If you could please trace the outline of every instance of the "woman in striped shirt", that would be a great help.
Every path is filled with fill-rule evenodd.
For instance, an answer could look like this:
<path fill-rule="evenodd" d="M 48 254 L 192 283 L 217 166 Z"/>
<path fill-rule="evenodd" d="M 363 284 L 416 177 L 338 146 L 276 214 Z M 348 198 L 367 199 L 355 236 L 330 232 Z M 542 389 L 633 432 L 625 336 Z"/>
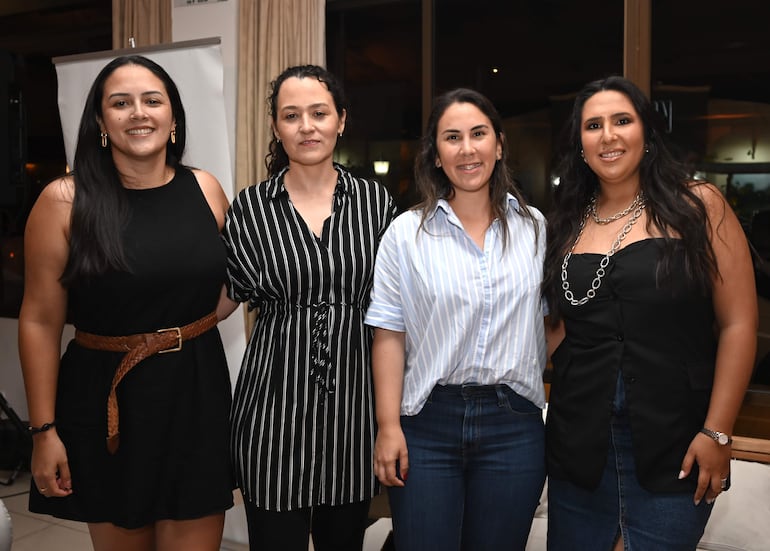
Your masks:
<path fill-rule="evenodd" d="M 374 258 L 381 237 L 396 212 L 393 200 L 382 185 L 355 177 L 332 159 L 338 136 L 342 136 L 347 115 L 341 86 L 332 74 L 317 66 L 290 67 L 274 80 L 269 98 L 273 136 L 266 162 L 270 179 L 242 191 L 230 207 L 223 234 L 228 248 L 229 297 L 259 311 L 244 357 L 234 396 L 231 436 L 236 476 L 244 497 L 251 549 L 307 550 L 310 532 L 316 550 L 361 550 L 369 502 L 376 488 L 371 463 L 374 427 L 370 366 L 371 332 L 362 324 L 372 285 Z"/>
<path fill-rule="evenodd" d="M 376 264 L 374 289 L 366 323 L 375 327 L 373 362 L 378 428 L 374 458 L 375 475 L 389 490 L 396 548 L 400 551 L 429 549 L 524 550 L 544 480 L 544 434 L 541 409 L 544 405 L 542 374 L 545 363 L 544 329 L 540 295 L 545 238 L 542 214 L 525 203 L 506 168 L 506 151 L 501 119 L 490 102 L 475 90 L 459 89 L 439 97 L 430 116 L 414 172 L 423 197 L 421 205 L 396 219 L 383 238 Z"/>

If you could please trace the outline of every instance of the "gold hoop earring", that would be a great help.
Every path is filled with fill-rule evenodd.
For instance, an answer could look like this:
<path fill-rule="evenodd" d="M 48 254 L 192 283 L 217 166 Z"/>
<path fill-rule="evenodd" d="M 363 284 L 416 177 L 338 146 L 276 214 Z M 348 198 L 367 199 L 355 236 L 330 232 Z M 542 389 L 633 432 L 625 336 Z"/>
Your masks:
<path fill-rule="evenodd" d="M 100 143 L 102 148 L 106 148 L 108 144 L 108 136 L 106 132 L 101 132 L 100 135 Z"/>
<path fill-rule="evenodd" d="M 176 142 L 176 130 L 174 129 L 172 129 L 170 135 L 170 140 L 172 144 L 175 144 Z"/>

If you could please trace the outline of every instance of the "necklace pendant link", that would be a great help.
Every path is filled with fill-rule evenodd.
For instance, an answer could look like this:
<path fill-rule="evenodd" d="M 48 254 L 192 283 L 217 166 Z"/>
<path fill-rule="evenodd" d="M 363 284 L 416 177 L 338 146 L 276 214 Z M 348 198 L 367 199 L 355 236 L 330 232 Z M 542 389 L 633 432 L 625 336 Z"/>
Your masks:
<path fill-rule="evenodd" d="M 580 225 L 575 241 L 563 260 L 561 273 L 562 287 L 565 299 L 573 306 L 582 306 L 595 297 L 604 277 L 611 258 L 619 249 L 622 242 L 630 232 L 633 226 L 641 216 L 646 206 L 644 194 L 640 191 L 627 209 L 609 218 L 601 219 L 596 214 L 596 194 L 592 199 L 586 210 L 584 217 Z M 631 218 L 626 223 L 614 241 L 610 249 L 603 257 L 600 262 L 590 286 L 583 298 L 576 300 L 570 288 L 567 271 L 568 264 L 572 254 L 582 234 L 589 216 L 591 216 L 597 224 L 604 225 L 612 221 L 622 218 L 630 213 L 632 212 Z"/>

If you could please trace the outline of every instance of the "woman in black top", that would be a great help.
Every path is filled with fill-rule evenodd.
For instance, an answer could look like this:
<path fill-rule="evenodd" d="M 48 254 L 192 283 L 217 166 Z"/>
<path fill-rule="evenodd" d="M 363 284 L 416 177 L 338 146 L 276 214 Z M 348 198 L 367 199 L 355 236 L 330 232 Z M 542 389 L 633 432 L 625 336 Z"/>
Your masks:
<path fill-rule="evenodd" d="M 701 536 L 715 498 L 729 486 L 730 436 L 752 371 L 757 321 L 757 307 L 749 249 L 740 224 L 718 189 L 708 183 L 693 181 L 668 148 L 651 103 L 633 83 L 617 76 L 588 84 L 578 95 L 567 125 L 553 210 L 549 219 L 544 288 L 550 304 L 551 320 L 549 343 L 554 368 L 546 429 L 549 482 L 549 549 L 641 549 L 693 550 Z"/>
<path fill-rule="evenodd" d="M 259 310 L 236 387 L 232 416 L 232 447 L 238 480 L 246 505 L 251 549 L 308 549 L 308 532 L 312 532 L 315 549 L 361 550 L 369 502 L 375 490 L 371 461 L 374 429 L 370 363 L 371 332 L 363 324 L 371 287 L 375 253 L 381 236 L 395 214 L 393 200 L 382 185 L 355 177 L 333 161 L 334 148 L 345 127 L 346 111 L 341 88 L 334 76 L 316 65 L 287 68 L 273 83 L 270 98 L 273 138 L 266 161 L 270 178 L 239 193 L 228 214 L 224 232 L 229 253 L 229 297 Z"/>
<path fill-rule="evenodd" d="M 146 57 L 130 56 L 115 58 L 100 71 L 89 93 L 81 121 L 73 172 L 47 185 L 32 209 L 25 232 L 25 291 L 19 323 L 20 352 L 34 437 L 30 511 L 88 523 L 95 551 L 136 551 L 163 549 L 215 551 L 220 548 L 225 510 L 233 504 L 233 479 L 229 460 L 227 432 L 231 397 L 229 373 L 214 314 L 226 280 L 226 253 L 219 234 L 229 202 L 213 175 L 181 165 L 186 139 L 185 114 L 177 88 L 165 70 Z M 60 361 L 62 332 L 67 312 L 77 330 Z"/>

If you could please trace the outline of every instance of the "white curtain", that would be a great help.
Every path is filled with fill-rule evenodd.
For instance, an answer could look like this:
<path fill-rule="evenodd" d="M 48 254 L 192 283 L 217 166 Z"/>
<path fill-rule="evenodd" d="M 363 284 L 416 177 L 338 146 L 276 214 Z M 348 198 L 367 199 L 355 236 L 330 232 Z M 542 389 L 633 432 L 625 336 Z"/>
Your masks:
<path fill-rule="evenodd" d="M 148 46 L 172 42 L 172 0 L 112 0 L 113 49 Z M 130 43 L 130 38 L 134 38 L 134 44 Z"/>
<path fill-rule="evenodd" d="M 265 179 L 267 175 L 264 161 L 270 140 L 269 117 L 266 99 L 271 81 L 287 67 L 302 64 L 325 65 L 325 0 L 241 0 L 239 6 L 239 38 L 236 146 L 236 192 Z M 256 314 L 245 313 L 246 335 L 250 335 Z"/>
<path fill-rule="evenodd" d="M 269 120 L 266 101 L 270 82 L 287 67 L 300 64 L 325 65 L 325 0 L 241 0 L 239 18 L 239 47 L 236 145 L 236 191 L 265 179 L 266 175 L 264 160 L 269 142 Z"/>

